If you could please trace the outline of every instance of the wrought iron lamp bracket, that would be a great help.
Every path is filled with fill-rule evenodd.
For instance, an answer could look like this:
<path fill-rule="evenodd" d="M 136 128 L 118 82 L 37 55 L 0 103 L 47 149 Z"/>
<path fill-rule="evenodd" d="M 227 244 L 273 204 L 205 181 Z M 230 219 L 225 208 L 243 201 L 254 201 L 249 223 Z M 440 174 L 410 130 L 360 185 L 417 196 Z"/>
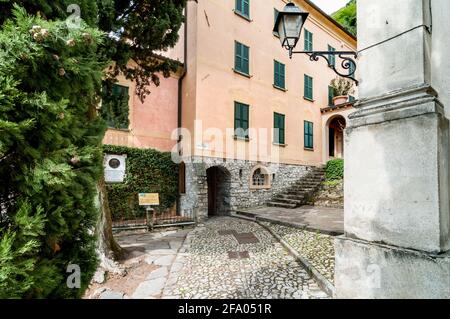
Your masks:
<path fill-rule="evenodd" d="M 356 71 L 357 65 L 355 61 L 358 56 L 357 52 L 349 51 L 294 51 L 289 48 L 289 56 L 291 59 L 293 54 L 304 54 L 308 55 L 311 61 L 318 61 L 320 56 L 326 60 L 329 67 L 332 68 L 335 73 L 344 78 L 347 78 L 353 81 L 358 85 L 358 82 L 354 76 Z M 331 63 L 330 56 L 338 56 L 342 60 L 341 65 L 342 69 L 350 71 L 346 74 L 345 74 L 337 70 L 335 63 Z M 353 70 L 351 68 L 353 64 Z"/>

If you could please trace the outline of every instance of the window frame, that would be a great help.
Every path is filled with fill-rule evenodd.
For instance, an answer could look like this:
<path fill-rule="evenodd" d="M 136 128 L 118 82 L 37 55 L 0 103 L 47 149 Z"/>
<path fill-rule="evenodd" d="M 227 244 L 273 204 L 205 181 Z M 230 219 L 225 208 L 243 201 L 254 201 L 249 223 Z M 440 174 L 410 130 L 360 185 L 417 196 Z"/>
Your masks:
<path fill-rule="evenodd" d="M 235 39 L 234 61 L 234 71 L 241 74 L 245 75 L 250 76 L 250 47 L 236 40 Z M 240 61 L 240 67 L 238 67 L 238 61 Z M 246 69 L 244 66 L 246 62 Z"/>
<path fill-rule="evenodd" d="M 304 51 L 314 51 L 314 46 L 313 33 L 308 30 L 305 27 L 304 32 Z"/>
<path fill-rule="evenodd" d="M 304 120 L 304 149 L 309 150 L 314 150 L 314 123 L 310 121 Z"/>
<path fill-rule="evenodd" d="M 286 65 L 276 60 L 274 60 L 274 81 L 273 85 L 274 87 L 282 90 L 286 90 Z M 282 83 L 280 83 L 281 81 L 282 79 Z"/>
<path fill-rule="evenodd" d="M 311 101 L 314 101 L 314 78 L 306 74 L 304 74 L 304 99 Z M 310 96 L 307 94 L 310 93 Z"/>
<path fill-rule="evenodd" d="M 286 145 L 286 134 L 285 136 L 286 128 L 286 118 L 285 114 L 274 112 L 273 136 L 273 144 L 280 145 Z M 277 119 L 282 119 L 282 127 L 277 127 L 278 123 Z M 278 131 L 278 136 L 277 134 Z"/>
<path fill-rule="evenodd" d="M 249 115 L 250 105 L 236 101 L 234 103 L 234 137 L 238 139 L 244 139 L 248 140 L 249 138 Z M 242 129 L 245 133 L 245 135 L 241 135 L 237 134 L 237 129 Z M 242 126 L 244 122 L 245 124 L 246 122 L 246 128 Z M 244 116 L 242 115 L 246 114 L 246 120 Z"/>

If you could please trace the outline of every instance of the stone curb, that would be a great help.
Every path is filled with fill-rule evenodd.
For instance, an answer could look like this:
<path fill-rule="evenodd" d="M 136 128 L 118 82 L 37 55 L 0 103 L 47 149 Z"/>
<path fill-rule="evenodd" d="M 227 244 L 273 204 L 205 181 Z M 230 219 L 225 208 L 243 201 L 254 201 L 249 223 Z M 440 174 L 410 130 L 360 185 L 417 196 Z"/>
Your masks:
<path fill-rule="evenodd" d="M 273 236 L 288 250 L 291 255 L 293 255 L 296 260 L 302 264 L 310 275 L 316 280 L 319 285 L 326 293 L 334 298 L 335 296 L 335 288 L 333 284 L 325 277 L 319 272 L 315 268 L 309 261 L 304 258 L 283 239 L 271 229 L 257 220 L 255 222 L 262 227 L 268 231 Z M 271 222 L 270 219 L 266 221 Z"/>

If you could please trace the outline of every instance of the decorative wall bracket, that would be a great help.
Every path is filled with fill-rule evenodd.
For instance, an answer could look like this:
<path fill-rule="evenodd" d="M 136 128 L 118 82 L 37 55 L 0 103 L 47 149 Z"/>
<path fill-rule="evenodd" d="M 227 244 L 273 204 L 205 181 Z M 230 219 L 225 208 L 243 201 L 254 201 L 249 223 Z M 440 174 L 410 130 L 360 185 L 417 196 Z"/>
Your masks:
<path fill-rule="evenodd" d="M 355 74 L 357 67 L 356 60 L 358 56 L 357 52 L 349 51 L 295 51 L 289 50 L 289 56 L 291 59 L 293 54 L 304 54 L 308 55 L 311 61 L 318 61 L 320 57 L 324 58 L 327 62 L 328 66 L 333 69 L 336 74 L 344 78 L 347 78 L 353 81 L 358 85 L 360 83 L 355 79 Z M 348 70 L 348 73 L 345 74 L 337 70 L 336 63 L 332 63 L 331 56 L 338 56 L 341 60 L 341 66 L 344 70 Z"/>

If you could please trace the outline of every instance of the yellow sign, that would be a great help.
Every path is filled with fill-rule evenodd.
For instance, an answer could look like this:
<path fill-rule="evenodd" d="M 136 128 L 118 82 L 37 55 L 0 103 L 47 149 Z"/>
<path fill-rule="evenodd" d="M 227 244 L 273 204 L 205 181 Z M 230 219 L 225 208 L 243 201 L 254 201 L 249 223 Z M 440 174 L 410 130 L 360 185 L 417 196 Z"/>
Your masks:
<path fill-rule="evenodd" d="M 157 193 L 140 193 L 139 196 L 139 205 L 142 206 L 158 206 L 159 204 L 159 194 Z"/>

